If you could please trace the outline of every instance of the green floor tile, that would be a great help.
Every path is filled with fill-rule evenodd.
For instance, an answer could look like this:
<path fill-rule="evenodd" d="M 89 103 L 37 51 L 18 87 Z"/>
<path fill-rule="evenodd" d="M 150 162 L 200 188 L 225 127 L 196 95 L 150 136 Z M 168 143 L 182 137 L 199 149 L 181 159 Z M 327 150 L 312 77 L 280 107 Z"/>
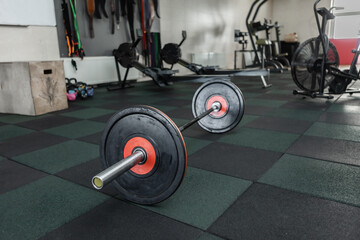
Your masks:
<path fill-rule="evenodd" d="M 271 107 L 279 107 L 284 104 L 288 102 L 287 101 L 275 100 L 262 99 L 256 98 L 251 98 L 253 99 L 249 99 L 246 101 L 246 105 L 249 107 L 253 106 L 252 105 L 256 106 Z"/>
<path fill-rule="evenodd" d="M 82 163 L 97 158 L 99 155 L 99 146 L 92 144 L 73 140 L 59 144 L 46 148 L 18 156 L 14 157 L 14 160 L 37 169 L 53 174 Z"/>
<path fill-rule="evenodd" d="M 184 137 L 185 142 L 186 144 L 187 152 L 188 156 L 189 156 L 194 153 L 212 143 L 211 141 L 196 139 L 197 138 Z"/>
<path fill-rule="evenodd" d="M 5 158 L 1 156 L 0 157 L 0 162 L 3 160 L 5 160 Z"/>
<path fill-rule="evenodd" d="M 84 109 L 70 112 L 62 114 L 60 115 L 64 116 L 76 118 L 83 119 L 89 119 L 102 116 L 108 114 L 115 113 L 115 110 L 109 110 L 98 108 L 86 108 L 88 109 Z"/>
<path fill-rule="evenodd" d="M 34 132 L 33 130 L 28 129 L 12 125 L 5 125 L 0 127 L 0 141 L 7 139 L 16 137 L 20 136 Z"/>
<path fill-rule="evenodd" d="M 104 127 L 105 127 L 105 123 L 96 122 L 87 120 L 83 120 L 83 121 L 76 122 L 69 124 L 64 125 L 57 127 L 44 130 L 44 132 L 65 137 L 74 139 L 87 136 L 103 131 Z"/>
<path fill-rule="evenodd" d="M 333 105 L 329 107 L 328 112 L 332 112 L 349 113 L 360 113 L 360 106 L 347 105 L 337 104 L 333 104 Z"/>
<path fill-rule="evenodd" d="M 251 122 L 258 118 L 259 118 L 259 116 L 251 115 L 244 115 L 242 119 L 241 120 L 241 121 L 238 126 L 242 126 L 246 125 L 246 124 Z"/>
<path fill-rule="evenodd" d="M 211 234 L 204 232 L 206 233 L 204 233 L 196 240 L 222 240 L 222 238 L 215 236 Z"/>
<path fill-rule="evenodd" d="M 255 148 L 273 151 L 280 152 L 285 152 L 293 143 L 300 135 L 296 134 L 274 131 L 268 130 L 254 129 L 242 127 L 230 134 L 227 134 L 223 137 L 219 139 L 219 142 L 230 143 L 228 144 L 233 144 Z"/>
<path fill-rule="evenodd" d="M 148 207 L 144 207 L 153 211 L 203 229 L 207 229 L 251 184 L 251 182 L 227 176 L 189 167 L 187 170 L 184 181 L 180 187 L 171 198 L 155 206 Z"/>
<path fill-rule="evenodd" d="M 36 239 L 68 222 L 73 219 L 86 212 L 103 202 L 107 199 L 106 195 L 85 188 L 55 177 L 49 176 L 36 181 L 15 190 L 0 195 L 0 239 L 9 240 L 22 239 L 20 240 Z"/>
<path fill-rule="evenodd" d="M 305 133 L 305 135 L 315 136 L 329 138 L 345 140 L 360 142 L 360 126 L 343 125 L 337 124 L 325 123 L 319 122 L 315 122 Z"/>
<path fill-rule="evenodd" d="M 166 98 L 154 96 L 138 96 L 138 98 L 133 98 L 128 100 L 129 105 L 152 105 L 154 103 L 166 100 Z"/>
<path fill-rule="evenodd" d="M 0 117 L 0 122 L 4 123 L 13 124 L 19 123 L 27 121 L 34 120 L 50 116 L 50 114 L 45 114 L 47 115 L 33 116 L 15 115 L 8 115 Z"/>
<path fill-rule="evenodd" d="M 171 118 L 174 123 L 179 127 L 189 122 L 189 120 L 176 118 Z M 169 117 L 171 117 L 170 115 Z"/>
<path fill-rule="evenodd" d="M 287 90 L 272 88 L 274 89 L 270 89 L 266 94 L 277 94 L 286 95 L 290 95 L 290 96 L 292 95 L 292 91 L 291 90 Z"/>
<path fill-rule="evenodd" d="M 142 97 L 146 97 L 150 96 L 158 94 L 156 93 L 158 92 L 154 92 L 143 90 L 137 90 L 135 91 L 131 91 L 130 93 L 130 91 L 125 94 L 129 95 Z"/>
<path fill-rule="evenodd" d="M 290 155 L 285 155 L 258 181 L 268 184 L 283 188 L 324 198 L 354 205 L 360 207 L 360 168 L 358 167 L 345 165 L 337 163 L 323 161 L 302 157 Z"/>
<path fill-rule="evenodd" d="M 293 119 L 311 121 L 317 121 L 323 112 L 321 111 L 303 110 L 297 109 L 277 108 L 266 114 L 266 115 L 270 116 L 279 117 L 289 118 Z"/>

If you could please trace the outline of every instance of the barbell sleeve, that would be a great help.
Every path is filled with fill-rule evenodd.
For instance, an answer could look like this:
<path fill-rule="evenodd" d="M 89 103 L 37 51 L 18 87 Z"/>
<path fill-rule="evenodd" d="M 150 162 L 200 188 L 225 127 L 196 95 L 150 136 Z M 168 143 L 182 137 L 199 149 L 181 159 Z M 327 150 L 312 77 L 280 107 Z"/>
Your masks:
<path fill-rule="evenodd" d="M 109 167 L 92 178 L 92 184 L 95 189 L 101 189 L 110 182 L 136 165 L 141 162 L 146 158 L 145 153 L 142 151 L 135 151 L 133 154 L 125 158 Z"/>

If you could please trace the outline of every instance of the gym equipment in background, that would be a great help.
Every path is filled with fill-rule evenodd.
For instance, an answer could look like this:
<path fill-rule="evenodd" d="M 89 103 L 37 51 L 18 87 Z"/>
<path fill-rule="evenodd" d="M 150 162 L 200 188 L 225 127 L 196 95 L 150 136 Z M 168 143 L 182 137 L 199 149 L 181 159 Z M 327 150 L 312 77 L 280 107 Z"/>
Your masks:
<path fill-rule="evenodd" d="M 266 50 L 272 49 L 272 43 L 268 36 L 264 39 L 260 39 L 256 34 L 257 32 L 262 31 L 267 31 L 267 35 L 269 35 L 269 31 L 273 26 L 266 23 L 262 24 L 259 22 L 254 22 L 260 9 L 268 0 L 262 0 L 260 3 L 260 0 L 255 0 L 251 6 L 246 19 L 246 23 L 252 48 L 255 55 L 253 65 L 248 67 L 264 66 L 270 69 L 271 72 L 282 73 L 285 68 L 282 63 L 281 63 L 275 59 L 273 59 L 271 54 L 266 54 Z M 250 22 L 251 15 L 252 18 Z M 265 57 L 268 56 L 268 58 Z M 255 41 L 256 38 L 256 43 Z"/>
<path fill-rule="evenodd" d="M 325 98 L 331 99 L 333 96 L 324 93 L 324 88 L 329 87 L 329 93 L 339 94 L 344 93 L 359 93 L 360 90 L 354 89 L 347 89 L 347 87 L 352 81 L 360 78 L 360 71 L 358 72 L 356 68 L 356 64 L 360 54 L 360 39 L 358 40 L 356 49 L 352 51 L 354 53 L 354 57 L 349 69 L 344 71 L 338 70 L 339 60 L 338 53 L 336 47 L 329 41 L 328 36 L 325 34 L 327 21 L 336 17 L 331 13 L 332 9 L 343 9 L 341 8 L 334 7 L 329 10 L 323 7 L 317 8 L 318 3 L 322 0 L 317 0 L 314 4 L 313 9 L 315 15 L 319 36 L 309 39 L 300 45 L 293 57 L 291 70 L 293 79 L 296 84 L 302 91 L 294 90 L 292 94 L 299 94 L 307 96 Z M 322 22 L 320 25 L 319 14 L 322 18 Z"/>
<path fill-rule="evenodd" d="M 193 72 L 199 75 L 208 75 L 213 76 L 211 75 L 234 76 L 258 76 L 261 78 L 264 88 L 272 86 L 265 81 L 265 76 L 269 77 L 269 73 L 266 69 L 238 70 L 240 69 L 232 70 L 219 70 L 214 66 L 205 66 L 198 64 L 194 63 L 190 63 L 187 61 L 181 58 L 182 56 L 181 46 L 187 38 L 187 34 L 186 31 L 182 31 L 182 39 L 179 44 L 173 43 L 167 43 L 162 49 L 160 53 L 162 60 L 171 66 L 171 70 L 174 64 L 179 64 Z"/>
<path fill-rule="evenodd" d="M 100 150 L 101 160 L 104 170 L 92 178 L 93 188 L 100 189 L 111 181 L 124 199 L 135 203 L 149 205 L 158 203 L 170 197 L 179 187 L 185 175 L 187 163 L 187 155 L 185 143 L 181 132 L 197 122 L 204 129 L 212 133 L 223 133 L 229 131 L 238 125 L 242 118 L 244 113 L 245 102 L 241 90 L 231 82 L 222 80 L 204 82 L 196 92 L 192 101 L 192 110 L 195 118 L 188 123 L 178 128 L 172 120 L 160 110 L 147 106 L 139 106 L 128 108 L 117 113 L 108 121 L 102 136 Z"/>

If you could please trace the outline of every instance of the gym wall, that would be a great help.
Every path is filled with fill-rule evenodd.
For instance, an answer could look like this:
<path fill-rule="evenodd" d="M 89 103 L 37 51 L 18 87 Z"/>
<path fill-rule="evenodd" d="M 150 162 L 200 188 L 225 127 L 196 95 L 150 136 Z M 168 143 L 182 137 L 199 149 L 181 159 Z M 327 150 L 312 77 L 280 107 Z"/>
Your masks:
<path fill-rule="evenodd" d="M 240 44 L 234 42 L 234 29 L 239 29 L 242 31 L 247 31 L 245 22 L 248 11 L 254 0 L 244 0 L 240 1 L 236 0 L 178 0 L 160 0 L 161 20 L 161 40 L 163 44 L 171 42 L 176 43 L 180 43 L 182 30 L 186 30 L 188 38 L 185 43 L 181 46 L 183 58 L 190 61 L 191 59 L 191 54 L 198 53 L 208 53 L 210 52 L 221 53 L 225 56 L 226 62 L 225 67 L 229 68 L 233 68 L 234 61 L 233 58 L 235 49 L 241 49 Z M 258 19 L 262 21 L 265 18 L 271 18 L 272 6 L 272 2 L 270 1 L 263 6 L 258 15 Z M 174 67 L 180 71 L 180 74 L 191 73 L 184 68 L 176 65 Z"/>
<path fill-rule="evenodd" d="M 280 25 L 284 25 L 281 29 L 282 39 L 285 34 L 296 32 L 299 38 L 299 42 L 302 42 L 312 37 L 318 36 L 318 31 L 316 26 L 316 22 L 313 10 L 313 5 L 316 0 L 272 0 L 272 16 L 273 21 L 278 21 Z M 331 0 L 322 0 L 319 5 L 319 7 L 323 7 L 330 8 Z"/>

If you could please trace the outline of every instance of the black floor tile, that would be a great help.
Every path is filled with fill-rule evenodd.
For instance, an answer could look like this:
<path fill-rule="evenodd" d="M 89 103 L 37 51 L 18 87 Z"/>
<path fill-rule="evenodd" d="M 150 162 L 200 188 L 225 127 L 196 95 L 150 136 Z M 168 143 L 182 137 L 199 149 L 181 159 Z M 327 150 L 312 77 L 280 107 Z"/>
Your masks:
<path fill-rule="evenodd" d="M 206 140 L 215 141 L 223 137 L 223 134 L 218 134 L 210 133 L 202 128 L 196 123 L 190 127 L 189 126 L 189 130 L 185 130 L 183 133 L 184 138 L 185 137 L 188 137 L 200 139 Z"/>
<path fill-rule="evenodd" d="M 212 143 L 189 157 L 189 166 L 195 167 L 214 172 L 249 180 L 258 180 L 283 154 L 275 152 L 238 146 L 231 145 L 223 143 Z"/>
<path fill-rule="evenodd" d="M 114 110 L 119 111 L 132 106 L 135 105 L 126 101 L 118 101 L 120 102 L 115 102 L 102 105 L 101 108 Z"/>
<path fill-rule="evenodd" d="M 318 240 L 325 239 L 345 239 L 349 240 L 354 239 L 360 239 L 360 209 L 358 208 L 335 202 L 319 199 L 298 193 L 288 191 L 265 185 L 257 184 L 253 184 L 245 193 L 210 227 L 209 231 L 225 238 L 230 239 L 314 239 Z"/>
<path fill-rule="evenodd" d="M 99 173 L 103 170 L 99 159 L 95 159 L 71 168 L 69 168 L 56 174 L 58 176 L 62 178 L 80 185 L 85 186 L 89 188 L 93 188 L 92 185 L 91 181 L 94 176 Z M 101 190 L 100 191 L 111 196 L 115 196 L 119 194 L 118 193 L 115 187 L 111 184 L 110 184 L 106 186 Z"/>
<path fill-rule="evenodd" d="M 327 111 L 326 110 L 331 104 L 332 103 L 328 103 L 324 100 L 321 102 L 312 102 L 316 100 L 313 100 L 313 101 L 305 99 L 294 99 L 293 101 L 289 101 L 289 102 L 281 106 L 283 108 L 297 109 L 304 110 L 323 111 Z"/>
<path fill-rule="evenodd" d="M 192 99 L 186 100 L 170 98 L 170 99 L 165 100 L 154 103 L 157 105 L 170 106 L 181 107 L 186 106 L 192 104 Z"/>
<path fill-rule="evenodd" d="M 109 114 L 104 115 L 94 118 L 88 120 L 90 120 L 94 121 L 101 122 L 105 123 L 109 121 L 110 119 L 115 113 L 111 113 Z"/>
<path fill-rule="evenodd" d="M 275 108 L 260 106 L 251 105 L 253 106 L 245 106 L 245 114 L 254 115 L 264 115 L 273 110 Z"/>
<path fill-rule="evenodd" d="M 18 188 L 31 182 L 39 179 L 43 177 L 47 176 L 47 174 L 17 163 L 9 160 L 2 160 L 0 163 L 0 194 L 4 193 L 11 190 Z"/>
<path fill-rule="evenodd" d="M 180 108 L 173 110 L 172 110 L 165 113 L 171 118 L 187 119 L 189 120 L 193 119 L 193 117 L 192 110 L 189 108 Z"/>
<path fill-rule="evenodd" d="M 259 98 L 263 99 L 276 100 L 292 100 L 292 96 L 290 95 L 281 94 L 277 94 L 267 93 L 269 94 L 264 94 L 260 96 L 256 97 Z"/>
<path fill-rule="evenodd" d="M 48 117 L 37 119 L 38 120 L 25 121 L 27 122 L 18 123 L 17 125 L 27 128 L 37 130 L 42 130 L 50 128 L 57 127 L 63 125 L 72 123 L 78 120 L 74 118 L 57 115 L 53 115 Z"/>
<path fill-rule="evenodd" d="M 103 132 L 101 131 L 102 132 L 98 132 L 94 134 L 79 138 L 77 140 L 83 141 L 89 143 L 91 143 L 99 145 L 101 140 L 101 137 Z"/>
<path fill-rule="evenodd" d="M 43 240 L 48 239 L 54 240 L 59 239 L 113 239 L 152 240 L 150 239 L 159 240 L 164 239 L 195 240 L 201 235 L 202 231 L 187 225 L 133 205 L 122 202 L 119 200 L 111 199 L 88 212 L 39 239 Z"/>
<path fill-rule="evenodd" d="M 356 125 L 360 126 L 360 119 L 359 114 L 355 113 L 333 112 L 325 112 L 319 119 L 319 121 L 330 123 L 340 124 L 351 125 Z"/>
<path fill-rule="evenodd" d="M 250 127 L 254 128 L 271 130 L 282 131 L 300 134 L 305 132 L 313 123 L 314 122 L 293 119 L 287 118 L 281 118 L 265 116 L 262 116 L 245 125 L 246 127 Z"/>
<path fill-rule="evenodd" d="M 9 139 L 0 143 L 0 154 L 9 158 L 19 155 L 34 151 L 60 143 L 69 140 L 68 138 L 53 135 L 40 132 L 35 132 L 29 134 Z"/>
<path fill-rule="evenodd" d="M 287 152 L 291 154 L 296 155 L 319 159 L 326 160 L 343 163 L 356 165 L 360 166 L 360 143 L 356 142 L 334 139 L 318 137 L 310 136 L 302 136 L 299 140 L 290 147 Z"/>

